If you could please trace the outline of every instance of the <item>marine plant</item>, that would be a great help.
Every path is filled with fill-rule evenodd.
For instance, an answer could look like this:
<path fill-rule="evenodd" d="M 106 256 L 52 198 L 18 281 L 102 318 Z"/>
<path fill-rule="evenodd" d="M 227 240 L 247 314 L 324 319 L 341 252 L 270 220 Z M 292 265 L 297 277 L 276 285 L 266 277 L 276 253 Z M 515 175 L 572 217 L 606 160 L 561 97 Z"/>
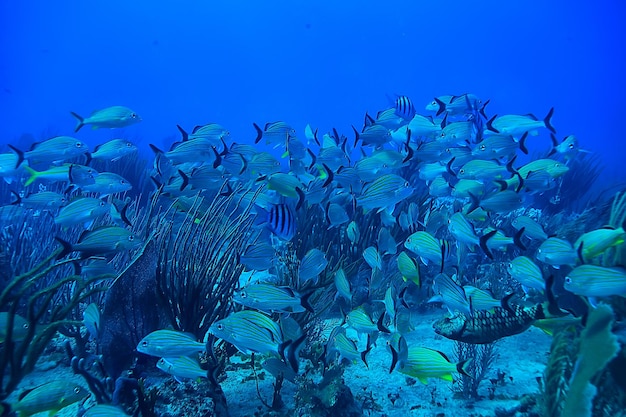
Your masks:
<path fill-rule="evenodd" d="M 460 374 L 460 378 L 456 380 L 453 386 L 453 391 L 458 393 L 464 398 L 468 400 L 477 400 L 481 398 L 478 392 L 480 385 L 487 377 L 491 369 L 497 355 L 496 346 L 498 342 L 480 345 L 454 341 L 454 351 L 458 362 L 469 359 L 473 359 L 467 368 L 466 368 L 468 375 Z"/>

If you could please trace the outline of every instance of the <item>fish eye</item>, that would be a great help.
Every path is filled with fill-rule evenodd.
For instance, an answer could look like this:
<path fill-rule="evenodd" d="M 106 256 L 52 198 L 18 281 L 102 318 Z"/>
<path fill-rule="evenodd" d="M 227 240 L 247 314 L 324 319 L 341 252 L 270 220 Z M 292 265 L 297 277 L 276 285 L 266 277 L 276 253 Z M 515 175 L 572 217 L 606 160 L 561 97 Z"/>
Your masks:
<path fill-rule="evenodd" d="M 224 330 L 224 328 L 223 324 L 217 324 L 217 329 L 220 331 Z"/>
<path fill-rule="evenodd" d="M 148 346 L 148 342 L 147 341 L 143 341 L 142 344 L 143 347 L 147 347 Z"/>
<path fill-rule="evenodd" d="M 242 291 L 240 294 L 240 295 L 242 298 L 246 298 L 246 296 L 247 296 L 245 291 Z"/>
<path fill-rule="evenodd" d="M 404 187 L 408 188 L 410 184 L 408 183 L 410 182 L 406 181 L 405 180 Z"/>
<path fill-rule="evenodd" d="M 432 101 L 431 104 L 432 105 L 434 106 L 438 104 L 437 103 L 436 101 Z"/>
<path fill-rule="evenodd" d="M 565 283 L 570 284 L 572 283 L 572 281 L 571 277 L 567 276 L 565 279 Z"/>
<path fill-rule="evenodd" d="M 483 144 L 481 145 L 480 145 L 479 149 L 483 151 L 486 150 L 486 146 Z"/>
<path fill-rule="evenodd" d="M 570 144 L 569 147 L 570 149 L 574 149 L 574 144 Z"/>
<path fill-rule="evenodd" d="M 137 118 L 137 114 L 136 113 L 132 113 L 131 112 L 130 117 L 134 119 Z"/>
<path fill-rule="evenodd" d="M 78 148 L 81 148 L 82 147 L 82 143 L 80 142 L 76 142 L 75 146 Z"/>
<path fill-rule="evenodd" d="M 129 241 L 133 241 L 134 240 L 134 236 L 132 235 L 131 234 L 128 238 Z"/>
<path fill-rule="evenodd" d="M 459 171 L 460 174 L 464 174 L 465 172 L 465 171 L 462 167 Z"/>
<path fill-rule="evenodd" d="M 24 323 L 22 327 L 25 329 L 28 329 L 30 327 L 28 323 Z"/>
<path fill-rule="evenodd" d="M 133 145 L 129 142 L 126 142 L 126 147 L 130 147 Z"/>
<path fill-rule="evenodd" d="M 75 393 L 78 394 L 82 391 L 80 387 L 75 387 L 74 390 Z"/>

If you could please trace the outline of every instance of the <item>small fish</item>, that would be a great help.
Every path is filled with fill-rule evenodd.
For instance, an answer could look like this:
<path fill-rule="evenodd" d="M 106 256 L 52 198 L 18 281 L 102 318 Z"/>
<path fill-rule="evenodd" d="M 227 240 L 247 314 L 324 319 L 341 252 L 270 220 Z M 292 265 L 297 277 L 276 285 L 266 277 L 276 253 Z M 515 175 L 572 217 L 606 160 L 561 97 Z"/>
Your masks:
<path fill-rule="evenodd" d="M 536 259 L 552 266 L 558 269 L 563 265 L 575 265 L 577 260 L 577 256 L 576 252 L 569 241 L 553 237 L 552 237 L 545 240 L 539 247 L 536 254 Z"/>
<path fill-rule="evenodd" d="M 190 356 L 205 351 L 207 345 L 201 342 L 197 342 L 195 336 L 190 334 L 172 330 L 158 330 L 152 332 L 143 338 L 138 344 L 136 348 L 138 352 L 151 356 L 173 358 L 181 356 Z"/>
<path fill-rule="evenodd" d="M 288 286 L 277 286 L 266 283 L 255 283 L 250 284 L 234 293 L 232 299 L 236 303 L 267 313 L 297 313 L 307 311 L 314 312 L 308 301 L 308 299 L 312 293 L 302 296 Z"/>
<path fill-rule="evenodd" d="M 560 155 L 567 161 L 568 161 L 574 158 L 580 153 L 589 153 L 589 151 L 580 148 L 577 138 L 573 135 L 569 135 L 563 139 L 561 143 L 559 144 L 554 134 L 551 134 L 551 138 L 553 143 L 553 147 L 548 156 L 556 155 Z"/>
<path fill-rule="evenodd" d="M 278 378 L 281 374 L 285 380 L 295 383 L 296 378 L 297 374 L 289 365 L 282 360 L 278 358 L 266 358 L 261 361 L 261 365 L 263 369 L 264 369 L 276 378 Z"/>
<path fill-rule="evenodd" d="M 65 379 L 61 378 L 55 380 L 41 385 L 22 394 L 18 402 L 11 405 L 11 410 L 21 417 L 30 416 L 38 413 L 47 412 L 51 415 L 55 414 L 60 410 L 70 405 L 85 399 L 90 395 L 89 390 L 80 385 L 69 382 Z"/>
<path fill-rule="evenodd" d="M 527 216 L 519 216 L 514 219 L 511 224 L 517 231 L 524 227 L 524 235 L 536 240 L 543 241 L 549 238 L 547 234 L 539 223 L 533 219 Z"/>
<path fill-rule="evenodd" d="M 25 160 L 32 164 L 47 162 L 60 162 L 77 157 L 88 152 L 89 149 L 85 143 L 75 138 L 68 136 L 58 136 L 38 143 L 33 144 L 29 151 L 24 152 L 10 145 L 9 146 L 18 156 L 18 161 L 15 166 L 16 169 L 22 161 Z"/>
<path fill-rule="evenodd" d="M 316 280 L 320 273 L 322 273 L 328 264 L 324 252 L 318 249 L 311 249 L 305 254 L 300 262 L 300 265 L 298 269 L 298 281 L 303 284 L 310 280 Z"/>
<path fill-rule="evenodd" d="M 460 373 L 469 377 L 469 368 L 472 359 L 468 359 L 457 363 L 452 363 L 444 353 L 433 349 L 415 346 L 411 346 L 407 348 L 406 352 L 397 352 L 393 346 L 389 346 L 392 351 L 392 364 L 391 371 L 398 368 L 398 372 L 417 378 L 422 384 L 427 384 L 429 378 L 438 378 L 448 382 L 453 382 L 453 373 Z"/>
<path fill-rule="evenodd" d="M 110 172 L 101 172 L 93 179 L 95 180 L 93 184 L 84 185 L 80 187 L 82 191 L 87 192 L 99 193 L 101 197 L 103 197 L 112 194 L 122 193 L 132 189 L 130 182 L 118 174 Z"/>
<path fill-rule="evenodd" d="M 414 191 L 409 182 L 403 178 L 395 174 L 385 174 L 365 186 L 357 200 L 358 205 L 367 210 L 378 209 L 381 211 L 386 208 L 391 210 L 396 204 L 412 195 Z"/>
<path fill-rule="evenodd" d="M 328 202 L 326 209 L 326 218 L 330 228 L 338 227 L 343 224 L 347 223 L 350 219 L 345 209 L 339 204 L 332 203 Z"/>
<path fill-rule="evenodd" d="M 360 238 L 360 233 L 359 228 L 356 222 L 355 221 L 351 221 L 348 225 L 346 229 L 346 233 L 348 237 L 348 238 L 353 245 L 359 242 Z"/>
<path fill-rule="evenodd" d="M 516 154 L 516 150 L 521 149 L 524 153 L 528 152 L 525 146 L 525 141 L 527 135 L 523 137 L 524 140 L 516 141 L 511 135 L 494 135 L 486 138 L 472 149 L 472 155 L 477 158 L 484 159 L 498 159 L 502 158 L 510 161 Z"/>
<path fill-rule="evenodd" d="M 409 97 L 405 96 L 400 96 L 395 100 L 394 114 L 408 121 L 412 119 L 416 115 L 416 110 L 412 102 Z M 377 120 L 379 117 L 377 115 Z M 380 124 L 379 122 L 376 123 Z"/>
<path fill-rule="evenodd" d="M 276 254 L 276 251 L 272 245 L 264 243 L 259 243 L 248 246 L 242 255 L 240 256 L 238 261 L 245 266 L 247 270 L 255 270 L 260 271 L 270 269 L 273 264 L 273 260 Z"/>
<path fill-rule="evenodd" d="M 538 135 L 537 129 L 542 128 L 547 128 L 550 132 L 554 133 L 556 132 L 551 123 L 551 119 L 555 110 L 551 108 L 546 117 L 542 120 L 538 120 L 535 116 L 531 115 L 524 116 L 520 115 L 506 115 L 502 116 L 494 115 L 487 123 L 487 127 L 484 132 L 485 136 L 495 133 L 519 137 L 527 132 L 534 136 Z"/>
<path fill-rule="evenodd" d="M 420 276 L 419 266 L 417 262 L 409 256 L 406 252 L 402 251 L 397 258 L 397 263 L 398 269 L 402 275 L 404 282 L 412 282 L 419 287 L 421 285 Z"/>
<path fill-rule="evenodd" d="M 370 267 L 370 268 L 375 269 L 382 270 L 382 258 L 379 252 L 375 246 L 371 246 L 364 249 L 363 253 L 363 257 L 366 262 Z"/>
<path fill-rule="evenodd" d="M 376 124 L 364 128 L 360 134 L 355 129 L 354 132 L 356 137 L 355 140 L 355 144 L 358 140 L 362 140 L 363 145 L 369 145 L 377 147 L 380 147 L 387 143 L 391 140 L 391 134 L 390 130 L 382 125 Z"/>
<path fill-rule="evenodd" d="M 339 353 L 339 362 L 341 362 L 344 358 L 353 363 L 359 360 L 363 361 L 366 367 L 368 367 L 367 360 L 367 356 L 371 349 L 370 345 L 364 351 L 360 352 L 355 342 L 347 337 L 344 328 L 338 327 L 332 336 L 332 340 L 329 340 L 330 347 L 328 353 L 335 352 Z"/>
<path fill-rule="evenodd" d="M 83 417 L 120 417 L 129 416 L 124 411 L 117 407 L 112 405 L 104 404 L 98 404 L 88 409 L 87 409 L 83 415 Z"/>
<path fill-rule="evenodd" d="M 44 171 L 37 171 L 25 165 L 24 168 L 30 177 L 25 181 L 24 186 L 27 186 L 31 184 L 36 180 L 41 180 L 49 182 L 60 182 L 65 181 L 78 186 L 87 186 L 95 183 L 95 179 L 98 174 L 93 168 L 75 164 L 66 164 L 58 167 L 54 166 Z"/>
<path fill-rule="evenodd" d="M 575 268 L 566 275 L 564 285 L 565 289 L 575 294 L 590 297 L 606 297 L 616 295 L 626 298 L 626 269 L 622 267 L 608 267 L 586 264 Z"/>
<path fill-rule="evenodd" d="M 584 263 L 602 254 L 609 248 L 623 244 L 626 238 L 626 233 L 622 227 L 617 228 L 607 227 L 588 232 L 579 237 L 574 244 L 573 247 L 578 250 L 580 259 Z"/>
<path fill-rule="evenodd" d="M 15 205 L 23 205 L 21 206 L 37 209 L 56 209 L 61 207 L 67 203 L 65 196 L 51 191 L 42 191 L 37 193 L 33 193 L 23 197 L 11 190 L 16 199 L 10 204 Z"/>
<path fill-rule="evenodd" d="M 209 333 L 233 345 L 241 352 L 245 354 L 257 353 L 262 354 L 274 353 L 283 356 L 284 342 L 282 332 L 279 325 L 263 314 L 252 310 L 245 310 L 232 313 L 227 317 L 212 324 L 209 329 Z"/>
<path fill-rule="evenodd" d="M 423 136 L 429 138 L 434 139 L 440 135 L 442 128 L 440 122 L 435 122 L 432 117 L 427 117 L 417 114 L 415 115 L 408 124 L 408 128 L 411 132 L 412 136 L 418 137 Z M 432 142 L 433 143 L 418 147 L 419 154 L 423 157 L 427 153 L 431 153 L 435 157 L 439 157 L 446 147 L 444 144 Z"/>
<path fill-rule="evenodd" d="M 384 312 L 379 318 L 377 322 L 373 320 L 372 316 L 365 310 L 363 306 L 359 306 L 348 313 L 345 319 L 348 326 L 360 333 L 369 334 L 378 333 L 376 332 L 391 333 L 383 324 Z"/>
<path fill-rule="evenodd" d="M 433 101 L 426 106 L 426 110 L 432 111 L 436 111 L 436 115 L 438 116 L 443 113 L 453 116 L 466 114 L 480 109 L 483 101 L 473 94 L 466 93 L 458 96 L 445 95 L 433 99 Z"/>
<path fill-rule="evenodd" d="M 61 226 L 68 227 L 80 224 L 85 224 L 87 228 L 95 219 L 108 213 L 110 210 L 109 204 L 105 201 L 100 199 L 89 197 L 78 197 L 61 209 L 54 219 L 55 223 Z"/>
<path fill-rule="evenodd" d="M 448 229 L 452 235 L 456 238 L 457 242 L 463 243 L 472 246 L 478 246 L 480 242 L 473 225 L 465 216 L 462 212 L 458 212 L 449 217 L 448 224 Z"/>
<path fill-rule="evenodd" d="M 461 167 L 455 176 L 459 179 L 488 180 L 501 179 L 510 177 L 511 173 L 507 170 L 506 166 L 500 164 L 492 160 L 475 159 L 468 162 Z"/>
<path fill-rule="evenodd" d="M 472 313 L 468 298 L 463 287 L 456 282 L 455 277 L 451 277 L 444 273 L 440 273 L 433 279 L 433 292 L 436 296 L 431 298 L 428 302 L 433 302 L 435 301 L 443 303 L 451 314 L 455 314 L 456 312 L 460 312 L 470 317 Z"/>
<path fill-rule="evenodd" d="M 15 342 L 19 342 L 23 341 L 29 331 L 30 325 L 26 319 L 19 315 L 15 314 L 13 316 L 11 340 Z M 9 312 L 0 312 L 0 343 L 3 343 L 6 339 L 8 335 L 9 325 Z"/>
<path fill-rule="evenodd" d="M 521 195 L 512 190 L 505 190 L 503 191 L 499 191 L 485 198 L 479 200 L 478 198 L 470 193 L 470 198 L 472 199 L 472 203 L 468 211 L 469 214 L 479 207 L 489 212 L 500 213 L 509 213 L 522 207 L 524 201 Z"/>
<path fill-rule="evenodd" d="M 70 112 L 78 121 L 74 131 L 77 132 L 85 125 L 92 125 L 92 129 L 103 128 L 119 128 L 129 126 L 139 122 L 142 120 L 137 113 L 126 107 L 122 106 L 112 106 L 104 109 L 93 111 L 89 117 L 85 118 L 73 112 Z"/>
<path fill-rule="evenodd" d="M 220 125 L 216 123 L 210 123 L 205 125 L 199 126 L 195 126 L 190 134 L 186 132 L 183 128 L 177 125 L 177 127 L 181 133 L 183 142 L 200 138 L 208 139 L 212 141 L 218 143 L 221 139 L 225 139 L 230 137 L 230 132 L 226 129 Z"/>
<path fill-rule="evenodd" d="M 272 206 L 267 215 L 267 225 L 270 231 L 276 235 L 276 236 L 285 241 L 290 241 L 295 236 L 297 228 L 297 224 L 295 211 L 289 204 L 281 203 Z"/>
<path fill-rule="evenodd" d="M 350 303 L 352 300 L 352 292 L 350 283 L 345 274 L 343 268 L 339 268 L 334 276 L 334 282 L 337 292 L 336 297 L 342 297 Z"/>
<path fill-rule="evenodd" d="M 101 313 L 96 303 L 90 303 L 83 312 L 83 322 L 89 333 L 93 339 L 98 339 L 100 332 L 100 323 Z"/>
<path fill-rule="evenodd" d="M 176 378 L 180 378 L 197 380 L 201 378 L 208 378 L 208 372 L 200 367 L 198 360 L 187 356 L 178 356 L 180 357 L 168 358 L 161 358 L 157 363 L 157 368 L 171 375 Z"/>
<path fill-rule="evenodd" d="M 137 152 L 137 147 L 129 141 L 122 139 L 114 139 L 103 144 L 97 146 L 92 153 L 87 153 L 88 161 L 93 160 L 99 160 L 118 161 L 124 156 Z"/>
<path fill-rule="evenodd" d="M 545 282 L 540 268 L 529 258 L 525 256 L 518 256 L 509 262 L 507 269 L 512 278 L 519 282 L 523 286 L 526 292 L 526 288 L 532 288 L 541 291 L 545 288 Z"/>
<path fill-rule="evenodd" d="M 443 263 L 447 254 L 448 248 L 447 242 L 433 237 L 430 233 L 423 231 L 419 231 L 410 235 L 406 240 L 404 244 L 405 248 L 418 255 L 427 266 L 429 261 L 431 261 L 443 267 Z"/>
<path fill-rule="evenodd" d="M 287 144 L 289 138 L 297 136 L 295 130 L 285 122 L 281 121 L 276 121 L 278 122 L 266 123 L 263 130 L 255 123 L 252 123 L 257 133 L 255 143 L 259 143 L 262 138 L 265 138 L 267 143 L 277 142 L 279 144 Z"/>
<path fill-rule="evenodd" d="M 141 240 L 126 229 L 115 226 L 104 226 L 90 231 L 84 231 L 76 244 L 71 244 L 58 237 L 55 238 L 63 246 L 63 250 L 57 255 L 56 259 L 60 259 L 70 253 L 76 251 L 81 252 L 81 257 L 86 258 L 95 255 L 101 255 L 114 254 L 122 251 L 134 249 L 142 245 Z"/>

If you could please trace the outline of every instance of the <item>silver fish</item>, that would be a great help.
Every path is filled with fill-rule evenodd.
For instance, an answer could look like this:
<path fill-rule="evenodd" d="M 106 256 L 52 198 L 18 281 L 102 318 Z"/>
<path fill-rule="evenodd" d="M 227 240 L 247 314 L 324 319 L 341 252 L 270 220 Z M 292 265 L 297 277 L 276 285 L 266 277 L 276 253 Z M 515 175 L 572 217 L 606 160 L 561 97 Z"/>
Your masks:
<path fill-rule="evenodd" d="M 77 132 L 84 126 L 90 124 L 93 129 L 102 128 L 119 128 L 128 126 L 139 122 L 142 120 L 137 113 L 127 107 L 121 106 L 112 106 L 104 109 L 93 111 L 90 116 L 85 118 L 71 111 L 71 113 L 78 121 L 74 131 Z"/>

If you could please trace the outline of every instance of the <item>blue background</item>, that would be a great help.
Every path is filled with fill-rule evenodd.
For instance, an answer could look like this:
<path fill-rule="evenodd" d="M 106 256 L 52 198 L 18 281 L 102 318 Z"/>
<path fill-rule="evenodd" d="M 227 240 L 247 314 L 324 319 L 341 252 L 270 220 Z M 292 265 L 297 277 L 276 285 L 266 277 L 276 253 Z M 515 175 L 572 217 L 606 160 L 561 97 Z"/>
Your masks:
<path fill-rule="evenodd" d="M 626 153 L 623 118 L 626 114 L 626 28 L 623 1 L 604 1 L 600 7 L 585 1 L 325 1 L 84 1 L 31 1 L 3 0 L 0 4 L 0 102 L 2 143 L 18 143 L 24 132 L 42 140 L 54 134 L 72 134 L 75 123 L 69 111 L 88 116 L 91 111 L 113 105 L 126 105 L 140 114 L 144 121 L 123 131 L 149 156 L 148 142 L 167 147 L 178 135 L 176 123 L 190 130 L 194 125 L 217 122 L 229 129 L 236 142 L 250 142 L 256 136 L 251 122 L 288 121 L 302 137 L 306 122 L 324 132 L 334 127 L 351 136 L 350 124 L 361 127 L 364 113 L 389 108 L 388 95 L 409 94 L 420 112 L 434 96 L 471 92 L 491 101 L 487 113 L 534 113 L 542 119 L 552 106 L 556 108 L 553 122 L 560 137 L 576 133 L 582 147 L 600 154 L 605 164 L 604 181 L 625 181 L 626 175 L 621 167 Z M 119 131 L 85 129 L 76 135 L 92 146 L 119 135 Z M 536 140 L 548 141 L 546 133 Z"/>

